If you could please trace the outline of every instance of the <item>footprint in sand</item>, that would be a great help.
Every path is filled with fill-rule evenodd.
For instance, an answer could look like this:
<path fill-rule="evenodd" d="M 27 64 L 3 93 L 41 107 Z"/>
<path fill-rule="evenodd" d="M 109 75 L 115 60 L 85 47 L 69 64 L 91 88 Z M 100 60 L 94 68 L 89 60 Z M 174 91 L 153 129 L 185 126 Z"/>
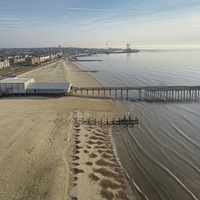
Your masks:
<path fill-rule="evenodd" d="M 70 184 L 72 188 L 76 186 L 78 184 L 74 183 L 72 183 Z"/>
<path fill-rule="evenodd" d="M 71 200 L 78 200 L 78 198 L 76 197 L 71 197 Z"/>
<path fill-rule="evenodd" d="M 105 144 L 103 142 L 99 141 L 97 141 L 96 144 L 100 145 Z"/>
<path fill-rule="evenodd" d="M 107 150 L 105 151 L 107 154 L 111 154 L 112 156 L 113 152 L 112 150 Z"/>
<path fill-rule="evenodd" d="M 74 160 L 78 160 L 81 159 L 77 156 L 72 156 L 72 159 Z"/>
<path fill-rule="evenodd" d="M 90 140 L 86 142 L 89 144 L 96 144 L 94 141 Z"/>
<path fill-rule="evenodd" d="M 117 162 L 115 157 L 114 157 L 109 160 L 116 163 Z"/>
<path fill-rule="evenodd" d="M 71 163 L 71 165 L 77 166 L 81 165 L 78 163 Z"/>
<path fill-rule="evenodd" d="M 125 184 L 125 183 L 122 177 L 121 179 L 119 178 L 115 180 L 124 186 Z"/>
<path fill-rule="evenodd" d="M 90 136 L 89 139 L 94 140 L 98 140 L 98 137 L 94 136 Z"/>
<path fill-rule="evenodd" d="M 84 173 L 84 170 L 76 168 L 74 168 L 71 170 L 75 173 L 73 174 Z"/>
<path fill-rule="evenodd" d="M 89 151 L 85 150 L 84 149 L 84 153 L 89 153 Z"/>
<path fill-rule="evenodd" d="M 103 145 L 99 146 L 95 146 L 94 148 L 99 149 L 104 149 L 104 152 L 106 152 L 108 148 L 107 146 Z"/>
<path fill-rule="evenodd" d="M 102 131 L 104 130 L 100 131 L 98 131 L 102 133 L 102 135 L 108 135 L 109 132 L 107 131 Z"/>
<path fill-rule="evenodd" d="M 75 134 L 75 138 L 78 139 L 79 136 L 80 138 L 80 134 Z"/>
<path fill-rule="evenodd" d="M 79 154 L 81 152 L 78 150 L 74 150 L 74 154 Z"/>
<path fill-rule="evenodd" d="M 101 154 L 104 153 L 108 154 L 109 155 L 113 156 L 113 151 L 109 149 L 107 148 L 109 147 L 101 146 L 97 146 L 93 147 L 99 150 L 96 151 Z M 99 148 L 100 149 L 98 149 L 98 148 Z M 113 159 L 113 158 L 112 157 L 112 159 Z"/>
<path fill-rule="evenodd" d="M 82 130 L 79 128 L 74 128 L 75 131 L 80 132 Z"/>
<path fill-rule="evenodd" d="M 96 158 L 98 156 L 94 153 L 91 153 L 89 156 L 92 158 Z"/>
<path fill-rule="evenodd" d="M 112 200 L 114 198 L 114 194 L 112 192 L 105 188 L 102 188 L 100 192 L 100 195 L 104 198 L 110 200 Z"/>
<path fill-rule="evenodd" d="M 104 153 L 100 156 L 102 156 L 102 158 L 106 159 L 110 159 L 109 160 L 114 158 L 115 157 L 106 153 Z"/>
<path fill-rule="evenodd" d="M 102 175 L 102 176 L 116 179 L 121 178 L 121 175 L 112 171 L 105 168 L 94 168 L 93 170 L 94 172 Z"/>
<path fill-rule="evenodd" d="M 104 137 L 105 136 L 100 136 L 94 135 L 96 136 L 91 136 L 90 140 L 91 139 L 101 141 L 107 141 L 109 140 Z"/>
<path fill-rule="evenodd" d="M 117 194 L 116 193 L 116 197 L 117 199 L 130 200 L 130 198 L 128 198 L 126 192 L 123 190 L 119 190 Z"/>
<path fill-rule="evenodd" d="M 110 143 L 108 138 L 106 138 L 103 136 L 90 136 L 89 139 L 103 141 L 109 143 Z"/>
<path fill-rule="evenodd" d="M 85 164 L 89 166 L 92 166 L 93 164 L 93 162 L 86 162 Z"/>
<path fill-rule="evenodd" d="M 95 165 L 103 166 L 116 167 L 117 165 L 118 164 L 108 162 L 103 159 L 100 159 L 95 162 L 97 164 Z"/>
<path fill-rule="evenodd" d="M 78 146 L 80 145 L 75 145 L 74 148 L 77 149 L 82 149 L 84 147 Z"/>
<path fill-rule="evenodd" d="M 105 152 L 105 150 L 100 149 L 98 150 L 96 151 L 101 154 Z"/>
<path fill-rule="evenodd" d="M 76 145 L 77 144 L 81 143 L 81 141 L 79 140 L 75 140 Z"/>
<path fill-rule="evenodd" d="M 90 173 L 92 174 L 89 174 L 89 178 L 93 180 L 93 181 L 97 181 L 96 182 L 100 180 L 100 178 L 96 175 L 94 173 Z"/>
<path fill-rule="evenodd" d="M 74 182 L 72 181 L 77 181 L 78 179 L 78 177 L 74 176 L 76 177 L 71 177 L 71 181 Z"/>
<path fill-rule="evenodd" d="M 118 183 L 113 182 L 109 179 L 104 179 L 106 180 L 101 180 L 100 182 L 100 186 L 103 188 L 108 189 L 106 188 L 115 189 L 119 189 L 123 186 L 120 184 L 116 184 Z"/>
<path fill-rule="evenodd" d="M 104 137 L 105 137 L 105 135 L 97 133 L 94 133 L 95 136 Z"/>

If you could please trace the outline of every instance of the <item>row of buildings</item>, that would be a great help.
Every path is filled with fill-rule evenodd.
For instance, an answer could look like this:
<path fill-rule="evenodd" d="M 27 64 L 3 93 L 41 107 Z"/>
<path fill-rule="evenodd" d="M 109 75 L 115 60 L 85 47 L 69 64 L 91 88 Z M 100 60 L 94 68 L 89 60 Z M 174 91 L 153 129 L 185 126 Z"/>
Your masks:
<path fill-rule="evenodd" d="M 23 66 L 27 66 L 38 65 L 45 62 L 55 59 L 61 56 L 59 52 L 58 54 L 52 54 L 36 56 L 30 55 L 21 56 L 17 55 L 13 56 L 0 57 L 0 69 L 3 69 L 8 67 Z"/>

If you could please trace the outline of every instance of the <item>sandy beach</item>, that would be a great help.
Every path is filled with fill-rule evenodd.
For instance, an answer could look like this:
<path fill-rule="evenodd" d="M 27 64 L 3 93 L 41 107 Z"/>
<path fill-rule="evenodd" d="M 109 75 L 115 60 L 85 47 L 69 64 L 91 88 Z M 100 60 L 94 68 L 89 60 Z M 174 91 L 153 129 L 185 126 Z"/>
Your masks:
<path fill-rule="evenodd" d="M 74 97 L 33 97 L 20 97 L 0 98 L 0 105 L 1 108 L 0 117 L 0 200 L 24 200 L 28 199 L 33 200 L 88 200 L 121 199 L 125 200 L 134 199 L 128 191 L 128 186 L 121 168 L 114 155 L 112 144 L 110 138 L 111 129 L 109 125 L 98 123 L 94 124 L 86 122 L 88 119 L 93 120 L 107 119 L 111 120 L 116 114 L 116 106 L 110 99 L 98 99 Z M 101 86 L 90 74 L 84 72 L 80 73 L 78 68 L 70 62 L 62 60 L 23 74 L 19 77 L 34 77 L 36 82 L 59 82 L 70 81 L 75 86 Z"/>

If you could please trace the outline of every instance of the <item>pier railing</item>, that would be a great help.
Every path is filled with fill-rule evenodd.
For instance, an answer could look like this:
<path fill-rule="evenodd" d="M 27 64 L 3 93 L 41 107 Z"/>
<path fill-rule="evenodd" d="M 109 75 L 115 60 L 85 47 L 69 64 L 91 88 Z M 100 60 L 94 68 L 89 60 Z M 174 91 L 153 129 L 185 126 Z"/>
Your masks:
<path fill-rule="evenodd" d="M 128 99 L 142 101 L 185 101 L 198 100 L 200 97 L 200 86 L 139 86 L 137 87 L 74 87 L 72 94 L 75 95 L 77 94 L 80 95 L 101 96 L 110 97 L 117 99 Z"/>

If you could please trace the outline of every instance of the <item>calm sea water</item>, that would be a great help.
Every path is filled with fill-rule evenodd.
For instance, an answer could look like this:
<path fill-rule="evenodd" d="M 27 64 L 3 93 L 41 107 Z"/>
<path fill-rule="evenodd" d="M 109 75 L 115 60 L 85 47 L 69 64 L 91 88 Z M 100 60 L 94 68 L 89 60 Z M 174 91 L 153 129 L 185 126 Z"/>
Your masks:
<path fill-rule="evenodd" d="M 133 117 L 138 117 L 140 124 L 132 128 L 118 127 L 114 129 L 113 134 L 118 152 L 123 168 L 127 173 L 131 184 L 134 191 L 138 192 L 138 199 L 161 200 L 195 200 L 200 199 L 200 101 L 182 102 L 135 102 L 123 100 L 117 102 L 120 113 L 127 114 L 129 111 Z M 87 70 L 99 70 L 99 74 L 91 74 L 105 86 L 143 86 L 172 85 L 200 85 L 200 50 L 155 50 L 151 51 L 144 51 L 134 54 L 117 54 L 92 56 L 104 60 L 101 62 L 78 62 L 79 66 Z"/>

